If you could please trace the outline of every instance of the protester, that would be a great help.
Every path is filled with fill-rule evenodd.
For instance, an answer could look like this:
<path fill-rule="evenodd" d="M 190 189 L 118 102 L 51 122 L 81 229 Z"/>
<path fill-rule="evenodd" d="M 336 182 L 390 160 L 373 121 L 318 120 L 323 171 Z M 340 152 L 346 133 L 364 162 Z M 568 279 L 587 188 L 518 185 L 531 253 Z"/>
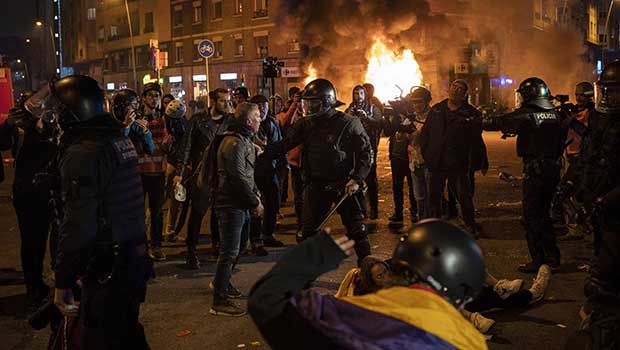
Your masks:
<path fill-rule="evenodd" d="M 421 149 L 420 138 L 421 130 L 423 127 L 430 111 L 430 102 L 432 99 L 431 92 L 427 89 L 423 87 L 415 87 L 407 97 L 410 100 L 414 114 L 414 118 L 412 124 L 415 130 L 409 136 L 408 154 L 409 160 L 409 169 L 411 172 L 411 178 L 413 182 L 413 190 L 419 217 L 420 219 L 429 218 L 429 198 L 427 188 L 427 181 L 428 173 L 422 153 Z"/>

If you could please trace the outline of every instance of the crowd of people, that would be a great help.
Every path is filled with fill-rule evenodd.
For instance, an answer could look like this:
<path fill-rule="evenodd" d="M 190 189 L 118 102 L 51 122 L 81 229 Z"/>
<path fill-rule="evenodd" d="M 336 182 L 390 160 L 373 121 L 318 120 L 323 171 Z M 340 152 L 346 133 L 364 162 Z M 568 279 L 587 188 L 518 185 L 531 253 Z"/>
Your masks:
<path fill-rule="evenodd" d="M 551 212 L 564 213 L 571 228 L 563 239 L 580 239 L 585 233 L 594 232 L 594 256 L 586 286 L 588 301 L 582 310 L 591 324 L 610 316 L 603 306 L 620 293 L 617 265 L 619 257 L 617 208 L 619 195 L 618 131 L 620 60 L 606 67 L 596 87 L 586 82 L 576 85 L 577 105 L 554 106 L 547 84 L 537 77 L 524 80 L 517 91 L 521 101 L 515 112 L 487 119 L 468 100 L 468 83 L 458 78 L 449 85 L 448 98 L 431 106 L 432 94 L 425 86 L 415 86 L 402 100 L 404 108 L 385 106 L 375 97 L 372 83 L 354 86 L 351 103 L 343 113 L 333 84 L 319 78 L 302 87 L 289 88 L 287 99 L 250 94 L 246 87 L 210 90 L 206 106 L 187 106 L 154 83 L 145 84 L 141 92 L 125 89 L 116 92 L 107 107 L 98 83 L 87 76 L 72 76 L 54 81 L 37 93 L 26 93 L 0 129 L 0 149 L 12 149 L 16 161 L 13 200 L 22 239 L 21 256 L 29 306 L 57 308 L 62 314 L 78 318 L 82 349 L 149 348 L 137 316 L 156 262 L 167 260 L 162 242 L 176 242 L 186 221 L 186 268 L 194 270 L 202 266 L 197 252 L 203 219 L 209 214 L 210 242 L 217 259 L 210 314 L 241 317 L 248 312 L 232 300 L 245 297 L 230 281 L 236 264 L 245 252 L 261 257 L 270 254 L 264 247 L 283 247 L 277 224 L 280 208 L 292 187 L 298 243 L 253 287 L 247 308 L 262 334 L 274 348 L 365 348 L 394 343 L 431 348 L 486 349 L 484 336 L 495 322 L 479 313 L 492 308 L 523 307 L 542 299 L 552 272 L 561 265 Z M 537 274 L 528 290 L 521 279 L 496 279 L 485 266 L 482 252 L 476 242 L 483 228 L 476 222 L 474 202 L 476 171 L 486 175 L 489 165 L 482 130 L 501 130 L 505 136 L 517 136 L 517 154 L 523 161 L 523 221 L 531 260 L 519 266 L 519 272 Z M 404 222 L 406 180 L 412 230 L 399 241 L 393 257 L 385 262 L 372 256 L 366 222 L 379 219 L 377 157 L 381 136 L 388 137 L 394 211 L 387 220 L 392 223 Z M 355 253 L 359 267 L 349 272 L 335 296 L 325 296 L 307 289 L 312 281 Z M 330 238 L 324 221 L 337 211 L 346 230 L 346 237 Z M 43 264 L 48 239 L 55 276 L 53 293 L 43 279 Z M 561 177 L 562 158 L 565 154 L 570 166 Z M 399 331 L 384 333 L 386 321 Z M 461 219 L 458 226 L 440 220 Z M 432 309 L 433 318 L 419 314 Z M 59 328 L 62 318 L 52 324 Z"/>

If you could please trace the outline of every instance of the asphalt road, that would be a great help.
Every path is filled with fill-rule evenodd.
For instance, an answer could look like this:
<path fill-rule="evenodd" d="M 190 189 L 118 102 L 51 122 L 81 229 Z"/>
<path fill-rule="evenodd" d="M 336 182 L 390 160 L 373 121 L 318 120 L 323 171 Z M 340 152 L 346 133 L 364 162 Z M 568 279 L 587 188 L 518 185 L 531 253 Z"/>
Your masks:
<path fill-rule="evenodd" d="M 156 265 L 157 277 L 149 286 L 147 301 L 142 308 L 141 319 L 145 327 L 148 339 L 153 349 L 268 349 L 249 317 L 236 318 L 216 317 L 208 313 L 212 296 L 208 288 L 209 281 L 213 278 L 215 261 L 208 254 L 208 245 L 201 246 L 202 268 L 196 272 L 183 269 L 184 251 L 182 242 L 166 245 L 167 261 Z M 501 140 L 498 133 L 485 133 L 490 162 L 489 173 L 484 177 L 478 174 L 475 201 L 478 219 L 484 230 L 479 241 L 485 255 L 489 272 L 499 278 L 524 278 L 526 288 L 531 284 L 532 276 L 519 274 L 516 269 L 528 256 L 520 219 L 521 181 L 511 184 L 499 179 L 499 172 L 508 172 L 520 178 L 521 170 L 519 159 L 515 155 L 514 139 Z M 518 349 L 535 349 L 554 350 L 562 348 L 567 337 L 578 325 L 578 309 L 583 299 L 582 286 L 585 275 L 576 268 L 589 254 L 583 242 L 560 243 L 563 254 L 563 266 L 552 278 L 544 300 L 528 308 L 490 312 L 485 315 L 496 320 L 489 343 L 491 349 L 499 350 Z M 20 283 L 19 232 L 10 200 L 11 175 L 0 187 L 0 244 L 3 248 L 0 261 L 0 349 L 45 349 L 49 331 L 32 331 L 25 321 L 28 311 L 24 306 L 24 286 Z M 378 164 L 378 175 L 380 179 L 380 219 L 369 223 L 373 253 L 381 257 L 389 257 L 401 232 L 406 231 L 410 224 L 406 221 L 403 227 L 390 226 L 387 219 L 393 211 L 390 164 L 387 155 L 387 140 L 383 139 L 380 146 Z M 242 258 L 232 282 L 247 294 L 255 281 L 268 270 L 284 251 L 294 245 L 294 218 L 291 200 L 282 211 L 284 216 L 279 227 L 278 237 L 287 243 L 287 247 L 280 249 L 269 249 L 270 256 Z M 346 271 L 355 266 L 354 258 L 349 258 L 336 270 L 321 277 L 316 285 L 326 293 L 334 293 Z M 335 218 L 329 224 L 337 232 L 343 232 L 339 219 Z M 202 231 L 209 232 L 206 219 Z M 52 275 L 47 269 L 48 280 Z"/>

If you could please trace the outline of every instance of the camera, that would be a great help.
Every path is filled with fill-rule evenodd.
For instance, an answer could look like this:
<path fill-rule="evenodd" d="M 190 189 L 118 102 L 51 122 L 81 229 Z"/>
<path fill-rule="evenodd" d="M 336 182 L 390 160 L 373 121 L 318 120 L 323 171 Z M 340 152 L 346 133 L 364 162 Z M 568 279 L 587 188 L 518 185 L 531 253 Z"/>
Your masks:
<path fill-rule="evenodd" d="M 281 68 L 284 67 L 285 63 L 277 60 L 279 58 L 270 56 L 263 59 L 263 76 L 266 78 L 277 78 L 281 76 Z"/>

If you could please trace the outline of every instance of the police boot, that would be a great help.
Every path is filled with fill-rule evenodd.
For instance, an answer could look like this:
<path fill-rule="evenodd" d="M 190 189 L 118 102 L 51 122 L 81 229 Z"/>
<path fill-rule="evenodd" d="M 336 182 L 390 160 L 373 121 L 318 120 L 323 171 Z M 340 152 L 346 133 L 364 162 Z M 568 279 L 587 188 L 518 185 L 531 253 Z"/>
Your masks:
<path fill-rule="evenodd" d="M 191 270 L 196 270 L 200 268 L 200 263 L 197 256 L 196 252 L 196 248 L 195 246 L 193 247 L 188 247 L 186 259 L 186 267 Z"/>
<path fill-rule="evenodd" d="M 364 238 L 362 239 L 356 240 L 354 248 L 357 256 L 358 257 L 357 262 L 358 267 L 361 267 L 361 263 L 363 259 L 371 254 L 371 247 L 368 238 Z"/>

